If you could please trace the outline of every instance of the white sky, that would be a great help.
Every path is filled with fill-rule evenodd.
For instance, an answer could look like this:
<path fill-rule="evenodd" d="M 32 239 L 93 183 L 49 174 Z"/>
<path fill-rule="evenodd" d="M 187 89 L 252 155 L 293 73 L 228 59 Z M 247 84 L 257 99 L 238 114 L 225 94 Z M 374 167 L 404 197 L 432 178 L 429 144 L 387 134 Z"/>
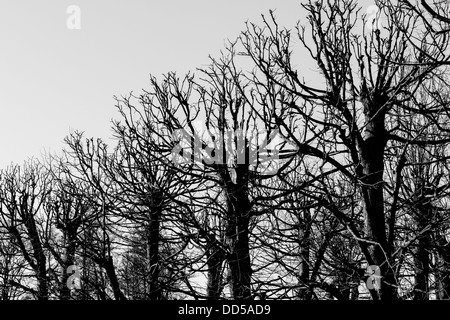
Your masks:
<path fill-rule="evenodd" d="M 227 38 L 235 39 L 244 26 L 245 20 L 261 23 L 260 13 L 267 14 L 269 9 L 274 9 L 281 25 L 293 28 L 304 11 L 297 0 L 230 0 L 226 1 L 204 0 L 171 0 L 167 1 L 123 0 L 108 1 L 104 0 L 1 0 L 0 5 L 0 169 L 12 162 L 19 163 L 31 156 L 39 156 L 43 150 L 59 152 L 63 145 L 62 140 L 72 130 L 84 130 L 87 136 L 107 138 L 110 134 L 110 120 L 117 115 L 112 95 L 125 95 L 132 90 L 137 93 L 148 87 L 149 73 L 158 77 L 169 71 L 177 71 L 180 75 L 208 63 L 208 55 L 218 56 Z M 70 15 L 66 12 L 68 5 L 78 5 L 81 10 L 81 30 L 69 30 L 65 24 Z"/>

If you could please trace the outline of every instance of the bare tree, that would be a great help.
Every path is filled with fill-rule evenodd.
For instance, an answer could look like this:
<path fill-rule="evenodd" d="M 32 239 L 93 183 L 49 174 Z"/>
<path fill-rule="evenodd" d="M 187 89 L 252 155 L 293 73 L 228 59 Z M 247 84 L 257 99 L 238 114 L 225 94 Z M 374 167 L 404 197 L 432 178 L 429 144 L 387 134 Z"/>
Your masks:
<path fill-rule="evenodd" d="M 74 181 L 79 181 L 80 185 L 85 187 L 83 190 L 76 190 L 85 196 L 85 203 L 89 204 L 89 214 L 85 216 L 82 228 L 83 232 L 79 233 L 79 241 L 83 246 L 84 253 L 102 269 L 105 271 L 109 280 L 115 300 L 125 300 L 126 298 L 121 289 L 117 274 L 117 267 L 114 261 L 114 251 L 118 245 L 115 240 L 120 230 L 120 224 L 116 222 L 121 220 L 117 213 L 121 208 L 120 204 L 115 196 L 117 190 L 117 186 L 109 178 L 107 174 L 104 170 L 104 164 L 110 160 L 107 145 L 100 140 L 86 139 L 84 145 L 82 134 L 77 132 L 65 138 L 68 149 L 65 153 L 67 167 L 62 170 Z"/>
<path fill-rule="evenodd" d="M 45 222 L 42 216 L 41 209 L 47 195 L 51 190 L 51 183 L 48 175 L 41 164 L 33 159 L 28 162 L 25 162 L 23 166 L 13 165 L 5 169 L 0 172 L 0 221 L 1 229 L 9 235 L 13 245 L 19 250 L 22 256 L 27 263 L 37 283 L 37 288 L 35 289 L 28 283 L 10 281 L 10 284 L 17 286 L 35 295 L 38 300 L 47 300 L 49 297 L 49 277 L 47 273 L 47 268 L 48 256 L 44 249 Z"/>
<path fill-rule="evenodd" d="M 303 5 L 307 13 L 311 35 L 309 39 L 305 27 L 297 27 L 298 40 L 316 63 L 324 83 L 323 88 L 309 85 L 295 68 L 291 42 L 292 32 L 279 26 L 272 12 L 269 20 L 264 19 L 264 28 L 250 24 L 242 37 L 245 53 L 257 67 L 253 77 L 255 83 L 271 83 L 291 94 L 279 100 L 274 108 L 265 110 L 266 120 L 278 126 L 288 140 L 294 142 L 300 153 L 321 163 L 319 167 L 322 171 L 339 172 L 355 186 L 362 200 L 362 209 L 364 213 L 364 229 L 357 224 L 335 205 L 334 187 L 328 184 L 317 190 L 323 195 L 322 202 L 341 222 L 351 233 L 357 242 L 368 264 L 380 266 L 383 277 L 380 290 L 371 290 L 372 298 L 389 300 L 398 297 L 398 283 L 392 266 L 394 249 L 387 219 L 385 188 L 392 182 L 385 179 L 385 168 L 390 142 L 406 145 L 444 144 L 449 142 L 448 132 L 444 125 L 436 120 L 446 116 L 445 108 L 428 109 L 427 123 L 421 125 L 439 127 L 438 132 L 424 140 L 401 129 L 403 121 L 395 115 L 399 109 L 411 114 L 424 112 L 421 104 L 417 105 L 418 89 L 428 85 L 427 80 L 440 74 L 448 41 L 438 38 L 425 26 L 417 24 L 407 11 L 398 6 L 388 6 L 378 3 L 387 23 L 383 29 L 365 30 L 364 25 L 358 35 L 357 30 L 359 16 L 356 3 L 352 1 L 317 1 Z M 407 66 L 398 62 L 413 61 Z M 390 219 L 397 213 L 393 210 Z M 297 127 L 303 128 L 299 133 Z"/>
<path fill-rule="evenodd" d="M 45 247 L 52 255 L 60 267 L 59 292 L 61 300 L 68 300 L 75 297 L 71 294 L 71 288 L 76 285 L 68 282 L 71 273 L 75 272 L 80 270 L 80 264 L 77 260 L 77 254 L 79 254 L 81 234 L 83 225 L 88 218 L 95 204 L 89 196 L 89 188 L 79 180 L 74 180 L 72 176 L 67 172 L 67 166 L 65 166 L 61 158 L 55 157 L 50 157 L 46 168 L 52 176 L 52 191 L 47 197 L 43 210 L 48 227 L 46 228 Z"/>
<path fill-rule="evenodd" d="M 22 279 L 26 270 L 26 262 L 22 256 L 19 248 L 14 245 L 14 240 L 10 234 L 8 233 L 2 235 L 0 242 L 0 298 L 2 300 L 15 300 L 20 298 L 25 293 L 20 286 L 15 285 L 13 284 L 22 282 Z"/>

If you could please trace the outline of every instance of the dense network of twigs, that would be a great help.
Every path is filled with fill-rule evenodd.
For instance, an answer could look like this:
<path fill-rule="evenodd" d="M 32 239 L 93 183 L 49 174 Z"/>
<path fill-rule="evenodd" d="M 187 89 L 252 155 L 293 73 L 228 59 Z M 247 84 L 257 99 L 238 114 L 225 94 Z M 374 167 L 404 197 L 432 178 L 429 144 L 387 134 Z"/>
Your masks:
<path fill-rule="evenodd" d="M 210 65 L 184 77 L 171 72 L 162 79 L 151 77 L 148 91 L 116 98 L 117 120 L 112 122 L 112 145 L 77 132 L 66 137 L 64 152 L 4 168 L 0 173 L 0 299 L 147 299 L 152 300 L 175 299 L 338 299 L 448 299 L 450 295 L 450 207 L 449 198 L 450 88 L 448 80 L 450 16 L 445 2 L 376 1 L 376 14 L 367 16 L 354 0 L 321 0 L 302 4 L 307 18 L 292 30 L 279 25 L 272 11 L 263 16 L 260 24 L 249 23 L 238 39 L 228 45 L 219 59 L 212 56 Z"/>

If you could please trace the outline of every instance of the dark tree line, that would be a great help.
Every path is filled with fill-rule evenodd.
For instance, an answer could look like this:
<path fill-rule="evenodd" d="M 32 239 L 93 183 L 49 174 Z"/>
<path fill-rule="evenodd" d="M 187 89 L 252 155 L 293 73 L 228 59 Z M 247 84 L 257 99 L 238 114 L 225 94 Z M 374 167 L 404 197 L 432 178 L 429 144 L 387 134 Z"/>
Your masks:
<path fill-rule="evenodd" d="M 149 88 L 138 95 L 115 96 L 118 118 L 112 121 L 111 145 L 77 131 L 66 137 L 62 153 L 10 166 L 0 171 L 0 299 L 88 299 L 99 300 L 236 299 L 336 299 L 343 300 L 450 299 L 449 194 L 450 92 L 448 83 L 449 25 L 445 3 L 376 1 L 380 24 L 372 23 L 354 0 L 322 0 L 300 4 L 307 16 L 295 29 L 281 27 L 272 11 L 262 17 L 261 24 L 248 23 L 239 38 L 228 44 L 219 58 L 211 57 L 210 64 L 190 75 L 167 74 L 161 79 L 151 76 Z M 307 54 L 316 65 L 304 66 L 297 53 Z"/>

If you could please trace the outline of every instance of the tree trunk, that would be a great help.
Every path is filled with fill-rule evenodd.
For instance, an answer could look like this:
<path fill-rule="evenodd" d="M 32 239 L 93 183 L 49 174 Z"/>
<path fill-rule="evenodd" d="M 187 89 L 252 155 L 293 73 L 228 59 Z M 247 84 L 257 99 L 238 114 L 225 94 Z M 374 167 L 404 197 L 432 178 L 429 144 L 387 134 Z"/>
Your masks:
<path fill-rule="evenodd" d="M 160 222 L 161 210 L 151 208 L 150 219 L 147 232 L 147 249 L 149 272 L 149 300 L 161 300 L 161 287 L 159 281 L 159 274 L 160 270 L 159 265 L 159 253 L 160 231 Z"/>
<path fill-rule="evenodd" d="M 61 286 L 62 286 L 61 290 L 60 299 L 63 300 L 67 300 L 71 299 L 70 290 L 67 285 L 67 281 L 70 275 L 68 273 L 68 268 L 73 265 L 75 265 L 76 240 L 77 238 L 77 228 L 74 230 L 70 230 L 72 229 L 65 230 L 67 234 L 66 235 L 68 242 L 66 248 L 66 252 L 65 263 L 63 267 L 62 280 Z"/>
<path fill-rule="evenodd" d="M 418 240 L 418 245 L 415 251 L 414 259 L 415 275 L 415 284 L 413 300 L 429 300 L 428 293 L 429 285 L 428 287 L 429 265 L 429 255 L 428 251 L 429 243 L 430 238 L 429 235 L 425 235 Z"/>
<path fill-rule="evenodd" d="M 312 292 L 311 288 L 308 284 L 310 275 L 309 276 L 310 270 L 310 258 L 309 260 L 310 252 L 310 228 L 309 223 L 311 218 L 309 209 L 305 209 L 303 220 L 300 216 L 299 221 L 298 239 L 300 247 L 299 248 L 300 261 L 299 265 L 298 278 L 299 284 L 301 287 L 298 291 L 298 298 L 301 300 L 312 300 Z"/>
<path fill-rule="evenodd" d="M 228 226 L 228 235 L 230 246 L 230 252 L 228 256 L 228 261 L 231 273 L 231 285 L 233 297 L 235 299 L 242 300 L 247 300 L 251 299 L 251 291 L 250 287 L 251 275 L 251 269 L 249 253 L 249 245 L 248 218 L 240 215 L 243 213 L 236 213 L 233 217 L 229 217 Z"/>
<path fill-rule="evenodd" d="M 251 206 L 248 197 L 248 165 L 238 165 L 236 169 L 236 184 L 228 180 L 226 193 L 228 198 L 228 208 L 226 236 L 230 251 L 227 258 L 231 274 L 231 290 L 234 299 L 247 300 L 251 300 L 251 268 L 249 246 L 249 226 Z"/>
<path fill-rule="evenodd" d="M 381 287 L 379 290 L 370 290 L 373 299 L 393 300 L 396 296 L 395 281 L 393 270 L 390 270 L 388 261 L 390 252 L 388 245 L 386 234 L 383 188 L 384 158 L 384 151 L 386 146 L 387 138 L 385 127 L 385 114 L 387 97 L 380 93 L 371 93 L 364 84 L 361 94 L 366 123 L 364 140 L 358 146 L 361 174 L 360 179 L 362 184 L 361 189 L 365 207 L 365 236 L 370 241 L 376 242 L 378 245 L 369 245 L 368 248 L 372 262 L 376 265 L 380 267 L 382 276 Z"/>
<path fill-rule="evenodd" d="M 418 238 L 417 246 L 414 251 L 415 284 L 413 300 L 428 300 L 430 264 L 429 247 L 430 249 L 431 236 L 429 231 L 427 231 Z M 417 230 L 420 231 L 429 225 L 431 212 L 430 202 L 423 205 L 419 205 L 419 211 L 415 218 L 417 226 Z"/>
<path fill-rule="evenodd" d="M 117 300 L 126 300 L 126 298 L 121 291 L 114 265 L 113 258 L 110 256 L 103 261 L 103 266 L 110 281 L 113 292 L 116 301 Z"/>
<path fill-rule="evenodd" d="M 223 267 L 222 267 L 224 259 L 224 254 L 221 249 L 216 247 L 212 243 L 206 252 L 207 256 L 208 273 L 207 276 L 208 277 L 207 284 L 207 291 L 208 299 L 212 300 L 216 300 L 220 299 L 220 297 L 222 290 L 222 277 Z"/>
<path fill-rule="evenodd" d="M 36 225 L 33 214 L 25 206 L 21 208 L 22 212 L 22 216 L 25 217 L 25 224 L 29 237 L 33 250 L 33 255 L 36 262 L 35 266 L 35 270 L 38 282 L 38 289 L 37 300 L 48 300 L 48 282 L 47 271 L 46 258 L 41 241 L 41 239 L 38 233 Z M 23 198 L 25 198 L 24 203 L 26 203 L 27 196 Z"/>
<path fill-rule="evenodd" d="M 43 253 L 39 254 L 38 271 L 38 300 L 48 300 L 48 282 L 46 264 L 46 258 L 45 256 Z"/>

